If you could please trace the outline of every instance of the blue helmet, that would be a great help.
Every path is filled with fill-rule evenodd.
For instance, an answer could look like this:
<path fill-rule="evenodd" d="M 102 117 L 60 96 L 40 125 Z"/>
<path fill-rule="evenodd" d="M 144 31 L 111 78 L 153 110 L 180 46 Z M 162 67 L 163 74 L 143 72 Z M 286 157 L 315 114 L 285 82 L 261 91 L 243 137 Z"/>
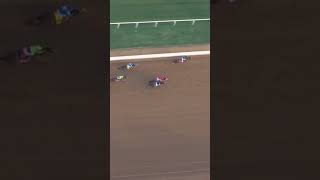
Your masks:
<path fill-rule="evenodd" d="M 78 14 L 80 11 L 81 10 L 77 10 L 79 9 L 73 7 L 69 5 L 62 5 L 61 7 L 60 5 L 59 12 L 60 14 L 64 16 L 69 16 Z"/>

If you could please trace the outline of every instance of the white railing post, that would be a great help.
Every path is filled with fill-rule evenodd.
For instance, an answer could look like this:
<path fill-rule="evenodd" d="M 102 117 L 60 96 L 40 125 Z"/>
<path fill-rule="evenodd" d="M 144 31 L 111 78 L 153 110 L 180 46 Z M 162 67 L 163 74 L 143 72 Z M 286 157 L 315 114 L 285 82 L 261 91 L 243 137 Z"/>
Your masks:
<path fill-rule="evenodd" d="M 175 26 L 177 22 L 192 22 L 192 26 L 193 25 L 197 22 L 195 21 L 210 21 L 210 19 L 208 18 L 206 19 L 189 19 L 173 20 L 164 20 L 152 21 L 148 21 L 132 22 L 120 22 L 110 23 L 110 25 L 117 25 L 117 28 L 120 28 L 120 25 L 122 25 L 135 24 L 135 28 L 139 28 L 138 27 L 141 22 L 143 24 L 154 23 L 154 27 L 157 27 L 158 25 L 158 23 L 165 23 L 163 22 L 169 23 L 173 22 L 173 26 Z"/>

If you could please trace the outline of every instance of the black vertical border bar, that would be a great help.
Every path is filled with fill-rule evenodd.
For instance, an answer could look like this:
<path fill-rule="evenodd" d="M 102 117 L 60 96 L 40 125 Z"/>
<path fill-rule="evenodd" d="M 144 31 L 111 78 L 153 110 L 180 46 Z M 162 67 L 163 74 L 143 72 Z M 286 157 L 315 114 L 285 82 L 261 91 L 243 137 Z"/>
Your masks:
<path fill-rule="evenodd" d="M 216 0 L 210 0 L 210 179 L 213 179 L 214 177 L 214 143 L 215 135 L 214 137 L 215 131 L 214 126 L 215 128 L 214 122 L 215 124 L 214 117 L 214 97 L 214 71 L 215 73 L 214 64 L 214 38 L 213 38 L 215 33 L 214 32 L 214 7 Z"/>
<path fill-rule="evenodd" d="M 106 141 L 107 145 L 107 162 L 106 160 L 107 166 L 107 174 L 108 178 L 106 179 L 111 179 L 111 171 L 110 173 L 111 167 L 111 162 L 110 164 L 111 159 L 111 155 L 110 151 L 111 147 L 110 140 L 110 121 L 111 123 L 110 116 L 110 110 L 111 106 L 110 101 L 110 12 L 111 12 L 110 8 L 111 8 L 110 4 L 110 0 L 104 0 L 102 1 L 106 2 L 106 26 L 105 26 L 107 30 L 106 33 L 106 38 L 107 36 L 106 42 L 107 46 L 106 53 L 106 76 L 107 94 L 106 98 L 107 96 L 106 102 L 107 100 L 107 110 L 106 110 L 108 118 L 107 123 L 106 129 L 107 135 Z"/>
<path fill-rule="evenodd" d="M 215 26 L 216 17 L 215 14 L 215 10 L 214 8 L 216 4 L 216 0 L 210 0 L 210 33 L 211 31 L 210 38 L 210 89 L 210 179 L 215 179 L 214 176 L 216 170 L 215 163 L 215 146 L 217 131 L 217 123 L 215 113 L 217 107 L 215 103 L 216 98 L 217 98 L 215 90 L 216 75 L 218 74 L 216 66 L 215 44 L 214 40 L 216 35 Z"/>
<path fill-rule="evenodd" d="M 1 38 L 0 47 L 7 51 L 41 42 L 45 42 L 57 51 L 47 59 L 56 60 L 45 65 L 33 64 L 18 66 L 7 66 L 7 64 L 0 64 L 0 144 L 1 148 L 0 159 L 0 178 L 5 180 L 14 179 L 50 180 L 77 179 L 107 180 L 110 176 L 109 159 L 109 106 L 109 94 L 108 71 L 109 63 L 108 59 L 109 53 L 108 32 L 106 22 L 109 3 L 103 0 L 97 1 L 74 0 L 70 4 L 86 8 L 89 12 L 68 24 L 50 28 L 40 27 L 28 28 L 23 25 L 24 20 L 34 13 L 39 13 L 43 10 L 55 8 L 64 1 L 57 2 L 53 0 L 44 1 L 36 0 L 28 1 L 2 1 L 0 5 L 1 12 L 0 21 L 5 22 L 0 29 Z"/>
<path fill-rule="evenodd" d="M 214 152 L 213 163 L 215 180 L 243 179 L 248 180 L 269 179 L 276 180 L 309 179 L 319 179 L 319 135 L 319 71 L 320 67 L 319 58 L 319 10 L 320 1 L 299 1 L 237 0 L 235 4 L 231 4 L 226 0 L 220 0 L 212 9 L 213 32 L 211 42 L 213 66 L 213 100 L 214 104 L 213 119 Z"/>

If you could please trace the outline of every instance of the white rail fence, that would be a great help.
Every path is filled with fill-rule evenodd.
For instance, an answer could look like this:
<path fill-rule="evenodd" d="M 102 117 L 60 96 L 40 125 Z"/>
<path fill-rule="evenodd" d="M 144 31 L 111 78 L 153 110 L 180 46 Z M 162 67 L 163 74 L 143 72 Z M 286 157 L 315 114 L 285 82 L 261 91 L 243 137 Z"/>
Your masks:
<path fill-rule="evenodd" d="M 152 54 L 139 55 L 123 56 L 118 56 L 110 57 L 110 61 L 122 61 L 131 60 L 142 61 L 146 59 L 151 59 L 158 60 L 161 58 L 175 57 L 184 56 L 197 56 L 210 55 L 210 50 L 206 51 L 198 51 L 180 52 L 170 53 Z"/>
<path fill-rule="evenodd" d="M 209 18 L 205 19 L 188 19 L 172 20 L 159 20 L 147 21 L 131 22 L 114 22 L 109 24 L 112 25 L 116 25 L 118 29 L 122 25 L 128 25 L 135 24 L 135 28 L 138 28 L 139 24 L 154 24 L 154 27 L 157 27 L 159 23 L 173 23 L 173 27 L 174 26 L 178 23 L 176 22 L 192 22 L 192 24 L 193 26 L 196 22 L 201 21 L 210 21 L 210 19 Z"/>

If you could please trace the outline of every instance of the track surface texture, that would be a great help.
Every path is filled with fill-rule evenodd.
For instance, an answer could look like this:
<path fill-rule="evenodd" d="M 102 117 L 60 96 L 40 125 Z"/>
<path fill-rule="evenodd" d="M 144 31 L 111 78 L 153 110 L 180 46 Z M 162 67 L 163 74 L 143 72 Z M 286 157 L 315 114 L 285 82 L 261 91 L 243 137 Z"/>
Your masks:
<path fill-rule="evenodd" d="M 190 179 L 209 180 L 210 128 L 210 61 L 208 56 L 195 57 L 189 62 L 185 64 L 174 64 L 171 62 L 172 58 L 159 61 L 139 62 L 137 67 L 131 71 L 124 72 L 116 69 L 124 63 L 111 63 L 110 71 L 111 75 L 124 74 L 128 76 L 128 82 L 114 82 L 110 84 L 111 112 L 111 176 L 113 180 L 120 179 L 137 180 L 166 178 L 169 180 L 186 180 Z M 164 75 L 169 77 L 169 82 L 162 87 L 156 89 L 147 87 L 148 81 L 157 75 Z"/>

